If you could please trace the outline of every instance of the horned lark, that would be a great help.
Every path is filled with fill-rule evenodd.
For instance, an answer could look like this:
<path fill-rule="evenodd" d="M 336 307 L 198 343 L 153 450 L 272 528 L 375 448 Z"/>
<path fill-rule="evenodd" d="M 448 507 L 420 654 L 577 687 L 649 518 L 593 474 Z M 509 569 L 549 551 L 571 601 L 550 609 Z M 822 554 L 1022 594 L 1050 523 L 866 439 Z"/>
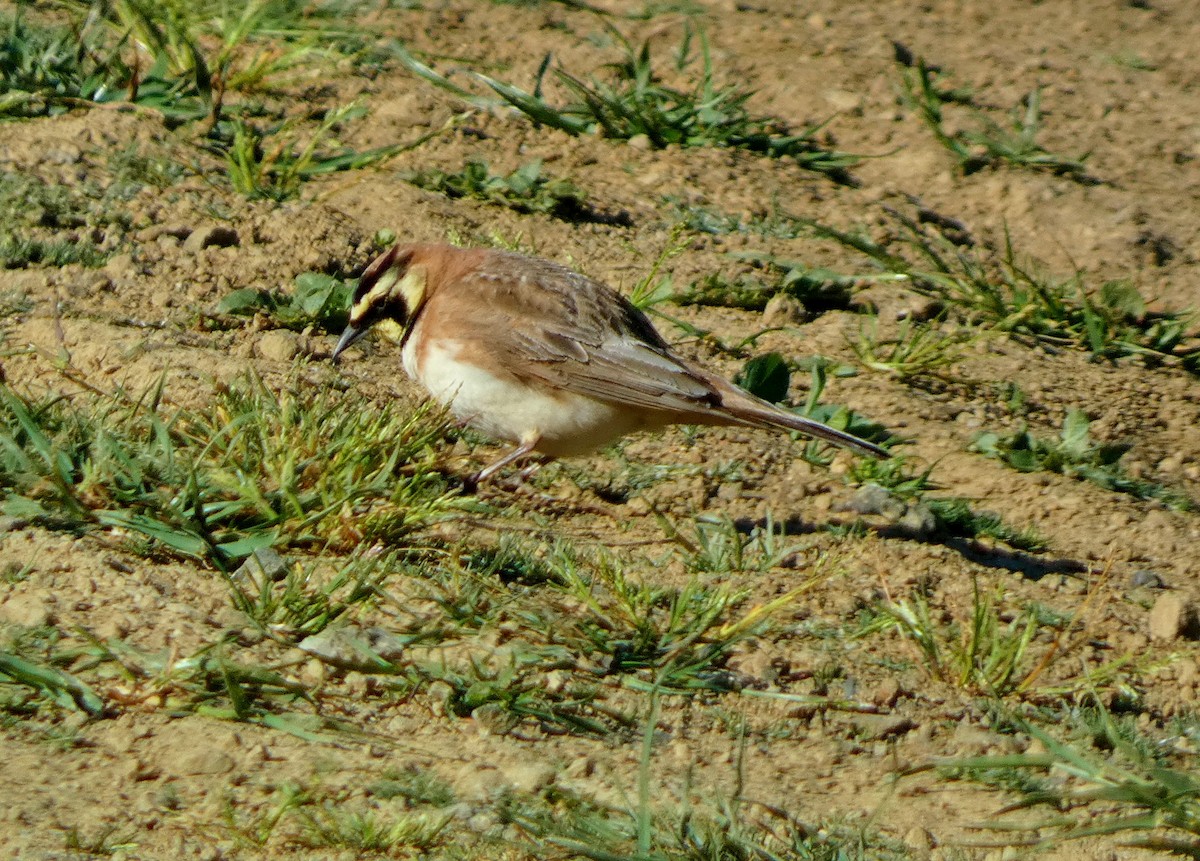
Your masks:
<path fill-rule="evenodd" d="M 590 452 L 630 432 L 675 424 L 732 425 L 792 430 L 876 457 L 888 457 L 885 449 L 768 403 L 676 354 L 642 313 L 613 289 L 553 262 L 504 251 L 420 244 L 395 246 L 374 260 L 363 274 L 354 296 L 349 323 L 333 352 L 334 359 L 375 325 L 400 342 L 404 370 L 457 418 L 489 436 L 515 443 L 517 447 L 488 465 L 468 482 L 472 486 L 533 452 L 556 458 Z"/>

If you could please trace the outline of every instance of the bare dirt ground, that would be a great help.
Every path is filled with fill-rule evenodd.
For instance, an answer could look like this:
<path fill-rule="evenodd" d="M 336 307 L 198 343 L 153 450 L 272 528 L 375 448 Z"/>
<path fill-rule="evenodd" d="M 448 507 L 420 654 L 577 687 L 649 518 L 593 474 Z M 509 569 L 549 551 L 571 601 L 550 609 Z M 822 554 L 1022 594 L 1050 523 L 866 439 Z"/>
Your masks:
<path fill-rule="evenodd" d="M 120 204 L 129 221 L 101 267 L 35 265 L 0 271 L 0 289 L 28 300 L 7 322 L 3 376 L 18 391 L 144 390 L 164 376 L 173 403 L 196 406 L 250 368 L 272 389 L 347 388 L 379 401 L 417 402 L 393 347 L 367 344 L 334 367 L 329 333 L 279 334 L 266 316 L 220 328 L 206 323 L 223 296 L 240 287 L 290 290 L 295 276 L 312 270 L 352 278 L 372 255 L 371 236 L 385 227 L 402 239 L 515 244 L 629 291 L 668 244 L 682 205 L 752 220 L 779 210 L 883 241 L 896 234 L 885 207 L 915 213 L 914 204 L 961 222 L 981 246 L 1011 243 L 1020 257 L 1090 287 L 1127 278 L 1156 310 L 1200 305 L 1200 18 L 1191 2 L 762 2 L 702 4 L 717 77 L 755 90 L 750 107 L 801 128 L 832 118 L 819 139 L 870 158 L 851 169 L 857 185 L 839 184 L 789 162 L 732 150 L 655 148 L 546 130 L 509 111 L 476 112 L 383 166 L 316 178 L 291 202 L 247 201 L 218 178 L 223 166 L 149 111 L 102 107 L 0 125 L 3 170 L 69 188 L 110 182 L 112 154 L 135 147 L 188 167 L 168 188 L 145 187 Z M 546 468 L 530 487 L 486 491 L 488 508 L 442 525 L 442 535 L 485 547 L 510 532 L 537 550 L 565 537 L 585 554 L 609 547 L 635 581 L 678 589 L 690 580 L 656 512 L 678 525 L 703 517 L 788 524 L 786 565 L 705 575 L 705 585 L 746 588 L 748 607 L 818 579 L 786 608 L 774 633 L 740 643 L 722 666 L 753 690 L 661 698 L 650 770 L 655 801 L 715 810 L 718 798 L 742 797 L 766 823 L 774 812 L 881 833 L 910 858 L 1016 858 L 1004 835 L 976 829 L 1007 797 L 930 771 L 896 776 L 932 759 L 1025 751 L 1029 738 L 999 729 L 989 699 L 938 678 L 897 632 L 841 637 L 882 601 L 925 595 L 939 625 L 968 619 L 976 593 L 996 594 L 1002 622 L 1030 603 L 1081 620 L 1035 685 L 1008 704 L 1069 707 L 1092 696 L 1090 671 L 1122 656 L 1130 662 L 1093 686 L 1106 706 L 1128 705 L 1142 729 L 1161 729 L 1194 713 L 1200 654 L 1186 615 L 1200 596 L 1200 516 L 1050 472 L 1019 473 L 968 448 L 982 430 L 1056 436 L 1069 409 L 1086 412 L 1094 439 L 1130 444 L 1125 469 L 1200 501 L 1200 384 L 1179 366 L 1093 359 L 1085 350 L 1018 337 L 982 337 L 937 378 L 916 385 L 861 366 L 852 349 L 864 315 L 836 309 L 758 335 L 750 352 L 830 356 L 860 372 L 830 379 L 822 399 L 845 405 L 910 441 L 903 450 L 942 490 L 1045 537 L 1041 553 L 893 529 L 885 518 L 854 514 L 845 454 L 823 471 L 799 459 L 802 442 L 744 430 L 675 431 L 630 439 L 618 450 Z M 550 731 L 532 718 L 490 727 L 485 714 L 452 714 L 435 684 L 397 693 L 369 673 L 339 669 L 253 630 L 213 567 L 163 552 L 141 555 L 109 530 L 77 534 L 10 517 L 0 526 L 0 620 L 8 634 L 51 629 L 74 643 L 93 638 L 179 659 L 222 642 L 293 679 L 315 698 L 295 707 L 353 727 L 309 737 L 176 707 L 155 679 L 87 676 L 106 706 L 97 719 L 66 708 L 12 716 L 0 733 L 0 847 L 4 858 L 53 859 L 90 851 L 130 858 L 355 857 L 362 850 L 308 846 L 299 813 L 266 827 L 286 786 L 301 787 L 319 808 L 390 814 L 399 802 L 367 790 L 388 775 L 427 774 L 452 792 L 453 840 L 426 850 L 431 857 L 571 857 L 569 848 L 484 843 L 484 835 L 510 834 L 496 799 L 571 793 L 625 810 L 636 804 L 642 730 L 598 736 Z M 614 56 L 597 16 L 569 6 L 431 0 L 414 9 L 372 10 L 367 23 L 445 72 L 461 64 L 527 86 L 548 51 L 562 69 L 595 70 Z M 893 41 L 940 66 L 1002 113 L 1040 86 L 1045 150 L 1086 157 L 1088 180 L 999 164 L 965 175 L 901 97 Z M 370 76 L 351 70 L 295 85 L 296 103 L 364 100 L 370 112 L 339 133 L 356 150 L 417 139 L 464 111 L 463 104 L 394 64 Z M 440 195 L 405 182 L 404 170 L 457 170 L 474 157 L 505 173 L 535 158 L 588 192 L 588 204 L 629 224 L 569 222 Z M 845 273 L 871 273 L 864 256 L 811 234 L 783 239 L 746 231 L 686 234 L 687 249 L 667 264 L 677 288 L 711 273 L 748 271 L 731 252 L 760 251 Z M 768 327 L 759 312 L 665 305 L 660 308 L 734 345 Z M 617 25 L 668 63 L 685 16 L 668 12 Z M 1055 858 L 1122 859 L 1155 855 L 1108 836 L 1043 851 Z M 659 320 L 680 350 L 733 376 L 744 360 Z M 440 441 L 450 481 L 493 456 L 487 443 Z M 648 697 L 600 676 L 600 703 L 646 720 Z M 883 328 L 915 294 L 874 285 Z M 356 620 L 403 636 L 409 617 L 378 606 Z M 518 627 L 475 636 L 469 648 L 503 651 Z M 863 711 L 816 707 L 770 693 L 855 701 Z M 544 600 L 535 584 L 510 591 L 516 626 L 520 600 Z M 796 373 L 789 401 L 803 404 L 807 374 Z M 659 463 L 689 468 L 637 480 Z M 235 233 L 204 244 L 214 224 Z M 1023 392 L 1019 411 L 1003 395 Z"/>

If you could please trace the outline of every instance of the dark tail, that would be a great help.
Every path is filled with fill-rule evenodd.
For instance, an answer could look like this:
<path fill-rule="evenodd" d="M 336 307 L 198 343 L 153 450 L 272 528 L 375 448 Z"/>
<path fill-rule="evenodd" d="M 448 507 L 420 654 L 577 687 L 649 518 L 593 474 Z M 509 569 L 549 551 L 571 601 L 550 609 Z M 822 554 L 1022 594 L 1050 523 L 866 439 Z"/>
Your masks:
<path fill-rule="evenodd" d="M 732 415 L 742 422 L 749 425 L 795 431 L 868 456 L 884 459 L 890 458 L 891 454 L 886 449 L 847 433 L 760 400 L 739 391 L 737 399 L 726 398 L 725 405 Z"/>

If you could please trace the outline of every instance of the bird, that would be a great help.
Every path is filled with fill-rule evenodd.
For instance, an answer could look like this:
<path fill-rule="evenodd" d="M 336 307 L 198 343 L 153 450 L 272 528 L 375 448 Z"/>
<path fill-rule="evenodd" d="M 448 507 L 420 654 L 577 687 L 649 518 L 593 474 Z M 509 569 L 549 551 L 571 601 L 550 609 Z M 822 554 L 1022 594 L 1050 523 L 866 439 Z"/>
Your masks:
<path fill-rule="evenodd" d="M 506 250 L 397 243 L 374 259 L 365 269 L 354 292 L 346 326 L 331 355 L 334 360 L 373 328 L 399 342 L 404 371 L 463 424 L 515 446 L 464 482 L 472 490 L 502 469 L 533 455 L 554 459 L 589 453 L 635 431 L 660 429 L 673 424 L 726 425 L 793 431 L 880 459 L 891 456 L 882 447 L 765 401 L 675 352 L 642 311 L 614 289 L 558 263 Z"/>

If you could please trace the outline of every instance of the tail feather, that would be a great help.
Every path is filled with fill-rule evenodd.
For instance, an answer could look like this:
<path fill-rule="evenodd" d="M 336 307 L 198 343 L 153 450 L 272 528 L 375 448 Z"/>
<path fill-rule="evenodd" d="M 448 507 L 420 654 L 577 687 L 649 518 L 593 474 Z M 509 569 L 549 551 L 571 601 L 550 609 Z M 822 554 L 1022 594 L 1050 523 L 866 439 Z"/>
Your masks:
<path fill-rule="evenodd" d="M 780 410 L 762 418 L 764 423 L 777 428 L 797 431 L 801 433 L 875 458 L 886 459 L 892 456 L 886 449 L 848 433 L 841 431 L 820 422 Z"/>
<path fill-rule="evenodd" d="M 754 426 L 796 431 L 807 436 L 814 438 L 876 458 L 885 459 L 892 457 L 888 450 L 853 435 L 773 405 L 738 389 L 735 397 L 725 396 L 723 405 L 731 416 L 741 423 Z"/>

